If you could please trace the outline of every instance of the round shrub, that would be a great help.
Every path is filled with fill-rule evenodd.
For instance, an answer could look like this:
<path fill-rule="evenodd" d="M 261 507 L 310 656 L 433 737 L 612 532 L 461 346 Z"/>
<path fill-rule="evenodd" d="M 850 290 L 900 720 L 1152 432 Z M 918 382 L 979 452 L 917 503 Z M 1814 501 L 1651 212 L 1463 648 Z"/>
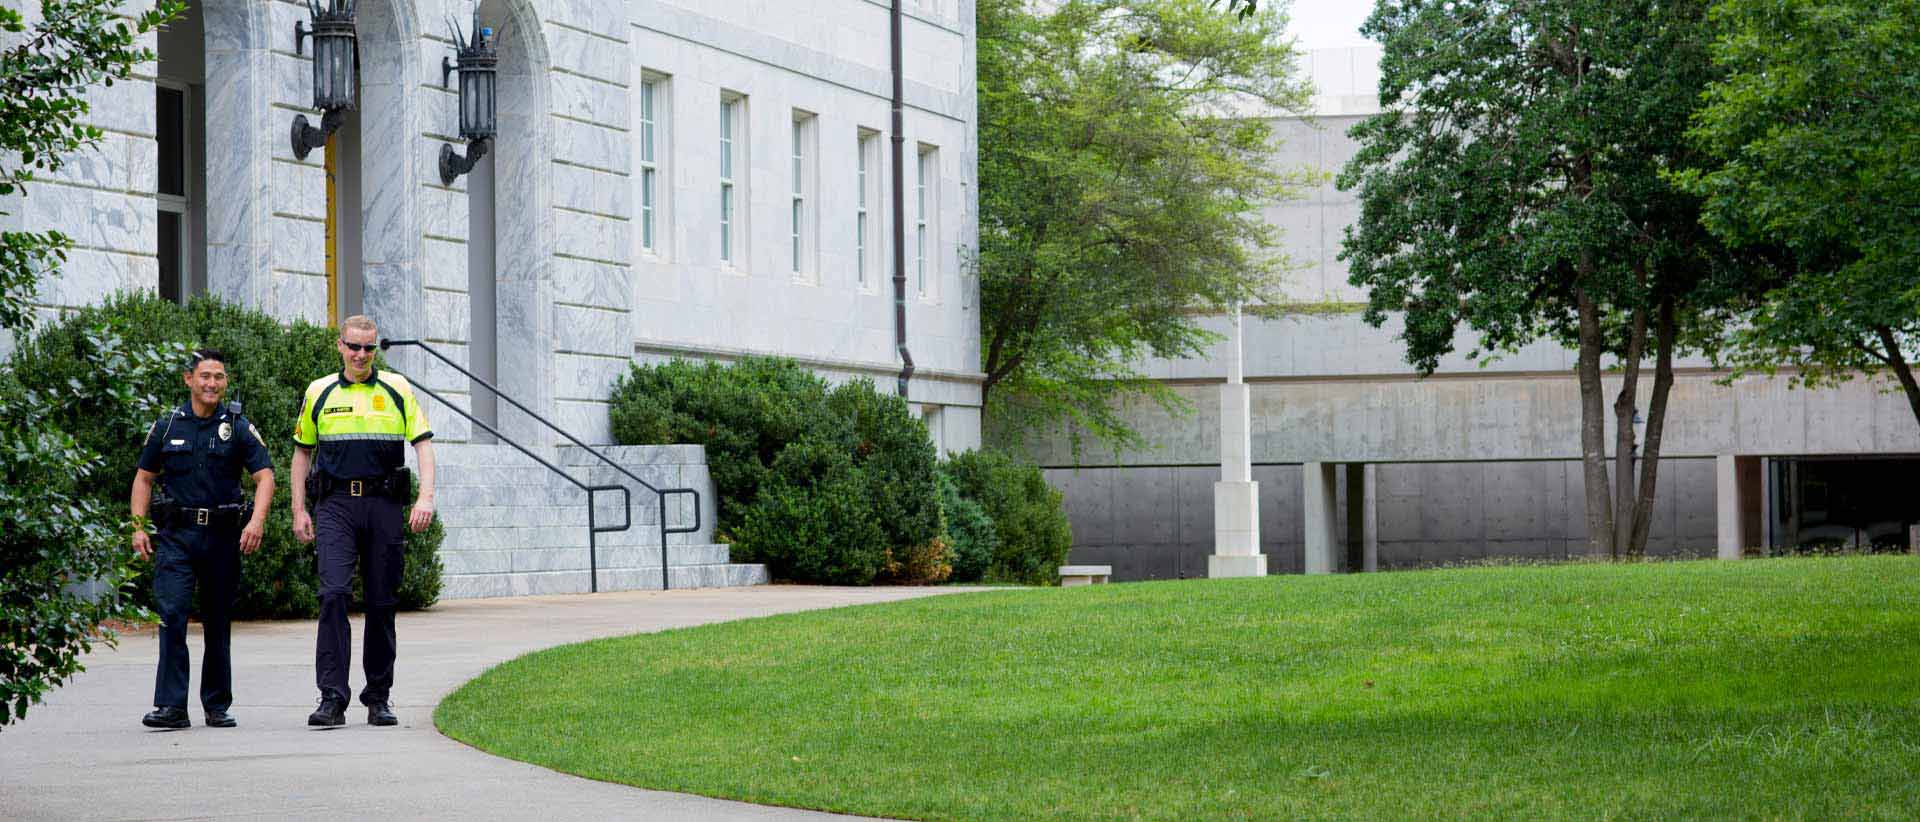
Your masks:
<path fill-rule="evenodd" d="M 729 365 L 680 361 L 631 368 L 613 387 L 610 415 L 615 440 L 623 444 L 704 444 L 718 499 L 718 534 L 733 544 L 741 559 L 766 563 L 775 577 L 797 581 L 865 585 L 877 580 L 920 584 L 943 581 L 952 570 L 937 484 L 937 455 L 924 426 L 899 397 L 877 391 L 870 380 L 858 380 L 830 389 L 824 380 L 791 360 L 754 357 Z"/>
<path fill-rule="evenodd" d="M 868 499 L 868 483 L 845 450 L 829 440 L 808 440 L 784 448 L 756 499 L 747 507 L 736 544 L 748 561 L 765 563 L 773 577 L 830 584 L 869 585 L 885 569 L 888 558 L 885 532 Z"/>
<path fill-rule="evenodd" d="M 942 510 L 946 520 L 945 542 L 951 547 L 952 561 L 951 580 L 957 582 L 976 582 L 984 579 L 997 551 L 999 540 L 991 519 L 979 504 L 962 496 L 956 483 L 949 474 L 948 465 L 942 464 L 938 477 Z"/>
<path fill-rule="evenodd" d="M 1062 494 L 1047 484 L 1037 466 L 998 451 L 973 451 L 953 456 L 946 466 L 962 497 L 977 503 L 991 520 L 998 542 L 984 578 L 989 581 L 1038 585 L 1057 584 L 1057 567 L 1064 562 L 1072 544 L 1071 529 L 1062 505 Z"/>
<path fill-rule="evenodd" d="M 649 366 L 635 365 L 614 384 L 610 399 L 611 428 L 615 441 L 627 445 L 694 444 L 705 446 L 711 480 L 719 497 L 716 533 L 732 535 L 739 527 L 780 451 L 822 423 L 828 389 L 825 381 L 790 360 L 750 356 L 732 364 L 678 360 Z"/>
<path fill-rule="evenodd" d="M 132 474 L 150 419 L 134 419 L 122 398 L 127 389 L 163 398 L 168 409 L 186 401 L 183 356 L 122 369 L 99 368 L 100 346 L 90 340 L 103 329 L 130 346 L 155 347 L 180 353 L 203 346 L 224 351 L 231 380 L 228 397 L 243 402 L 245 416 L 259 428 L 274 462 L 276 489 L 263 544 L 256 553 L 243 556 L 236 618 L 297 618 L 318 615 L 314 546 L 293 539 L 290 524 L 290 467 L 293 425 L 308 381 L 339 369 L 334 330 L 297 321 L 285 326 L 265 314 L 204 296 L 181 306 L 149 294 L 122 294 L 45 327 L 22 344 L 7 364 L 15 373 L 34 380 L 58 380 L 92 401 L 94 413 L 69 415 L 60 422 L 81 445 L 103 456 L 106 468 L 82 480 L 80 493 L 125 516 Z M 402 608 L 424 608 L 436 601 L 440 590 L 439 528 L 406 537 L 406 572 L 399 595 Z M 150 584 L 142 580 L 141 597 L 150 598 Z M 251 494 L 251 480 L 246 480 L 242 492 Z"/>

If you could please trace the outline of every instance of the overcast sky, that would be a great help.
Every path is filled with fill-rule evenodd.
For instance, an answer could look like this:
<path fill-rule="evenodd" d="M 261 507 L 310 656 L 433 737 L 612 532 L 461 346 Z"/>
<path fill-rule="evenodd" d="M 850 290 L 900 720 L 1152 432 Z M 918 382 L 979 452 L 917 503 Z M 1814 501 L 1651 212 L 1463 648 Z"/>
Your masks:
<path fill-rule="evenodd" d="M 1289 30 L 1297 36 L 1302 47 L 1310 49 L 1363 45 L 1369 43 L 1359 32 L 1359 28 L 1371 12 L 1374 4 L 1368 0 L 1294 0 L 1290 7 L 1290 21 Z"/>

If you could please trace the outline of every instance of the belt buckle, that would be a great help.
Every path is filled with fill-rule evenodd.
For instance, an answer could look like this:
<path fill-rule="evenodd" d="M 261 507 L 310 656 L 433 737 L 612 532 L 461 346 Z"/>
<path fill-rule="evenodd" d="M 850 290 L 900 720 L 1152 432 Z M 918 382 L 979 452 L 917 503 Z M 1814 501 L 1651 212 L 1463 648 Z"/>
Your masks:
<path fill-rule="evenodd" d="M 209 523 L 209 509 L 195 509 L 195 524 L 203 526 Z"/>
<path fill-rule="evenodd" d="M 353 480 L 349 482 L 349 495 L 355 497 L 359 497 L 364 495 L 364 490 L 363 481 L 359 480 Z"/>

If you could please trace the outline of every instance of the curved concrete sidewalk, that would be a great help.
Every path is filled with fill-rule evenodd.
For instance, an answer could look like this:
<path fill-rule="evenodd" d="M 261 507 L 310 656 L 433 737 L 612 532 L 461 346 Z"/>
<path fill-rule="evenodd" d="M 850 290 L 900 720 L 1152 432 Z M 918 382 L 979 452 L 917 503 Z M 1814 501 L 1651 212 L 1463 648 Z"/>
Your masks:
<path fill-rule="evenodd" d="M 426 612 L 399 615 L 399 655 L 393 701 L 401 726 L 374 729 L 356 704 L 344 729 L 308 729 L 304 718 L 314 706 L 312 621 L 236 624 L 233 638 L 237 729 L 206 728 L 197 701 L 188 708 L 195 726 L 184 731 L 153 731 L 138 724 L 152 692 L 158 641 L 151 630 L 122 636 L 119 649 L 97 651 L 86 659 L 87 670 L 28 712 L 25 722 L 0 730 L 0 820 L 455 818 L 467 822 L 488 819 L 802 819 L 827 815 L 632 788 L 578 778 L 488 755 L 440 735 L 430 715 L 442 696 L 493 665 L 536 649 L 588 639 L 812 609 L 905 599 L 944 592 L 925 588 L 858 589 L 770 586 L 745 588 L 449 601 Z M 196 627 L 189 639 L 197 695 L 201 641 Z M 356 635 L 353 687 L 361 683 Z"/>

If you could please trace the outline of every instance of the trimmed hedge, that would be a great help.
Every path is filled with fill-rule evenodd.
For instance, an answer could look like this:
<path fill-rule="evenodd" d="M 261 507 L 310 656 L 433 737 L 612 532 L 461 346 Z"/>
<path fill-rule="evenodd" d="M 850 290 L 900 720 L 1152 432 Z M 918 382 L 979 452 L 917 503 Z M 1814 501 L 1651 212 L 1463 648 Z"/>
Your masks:
<path fill-rule="evenodd" d="M 998 541 L 984 577 L 987 581 L 1036 585 L 1057 585 L 1057 567 L 1065 562 L 1072 543 L 1071 529 L 1062 506 L 1062 494 L 1047 484 L 1037 466 L 999 451 L 972 451 L 956 455 L 942 467 L 953 480 L 961 496 L 978 504 L 990 519 Z"/>
<path fill-rule="evenodd" d="M 90 334 L 102 327 L 134 346 L 155 346 L 180 352 L 199 347 L 219 348 L 229 359 L 230 398 L 242 401 L 246 417 L 259 428 L 273 458 L 277 486 L 262 548 L 243 559 L 236 618 L 299 618 L 318 614 L 315 548 L 292 537 L 289 490 L 292 428 L 308 381 L 339 369 L 334 330 L 298 321 L 284 327 L 271 316 L 203 296 L 181 306 L 149 294 L 115 295 L 101 305 L 82 309 L 26 339 L 8 363 L 24 380 L 64 382 L 95 402 L 100 412 L 57 421 L 84 447 L 103 456 L 106 468 L 81 479 L 77 492 L 124 516 L 131 479 L 148 421 L 130 421 L 109 381 L 129 383 L 136 392 L 168 398 L 168 408 L 185 401 L 184 358 L 125 371 L 99 368 Z M 437 523 L 425 533 L 406 535 L 406 572 L 399 593 L 401 609 L 429 608 L 439 597 L 442 570 L 437 552 L 443 531 Z M 151 587 L 143 578 L 140 596 L 150 599 Z"/>
<path fill-rule="evenodd" d="M 774 577 L 803 582 L 864 585 L 876 582 L 927 583 L 944 581 L 952 571 L 936 477 L 937 455 L 924 427 L 901 398 L 876 391 L 871 381 L 858 380 L 836 387 L 789 359 L 750 357 L 733 364 L 677 360 L 657 365 L 635 365 L 613 387 L 610 415 L 615 440 L 628 445 L 691 443 L 704 445 L 718 498 L 718 538 L 732 543 L 740 560 L 766 563 Z"/>

